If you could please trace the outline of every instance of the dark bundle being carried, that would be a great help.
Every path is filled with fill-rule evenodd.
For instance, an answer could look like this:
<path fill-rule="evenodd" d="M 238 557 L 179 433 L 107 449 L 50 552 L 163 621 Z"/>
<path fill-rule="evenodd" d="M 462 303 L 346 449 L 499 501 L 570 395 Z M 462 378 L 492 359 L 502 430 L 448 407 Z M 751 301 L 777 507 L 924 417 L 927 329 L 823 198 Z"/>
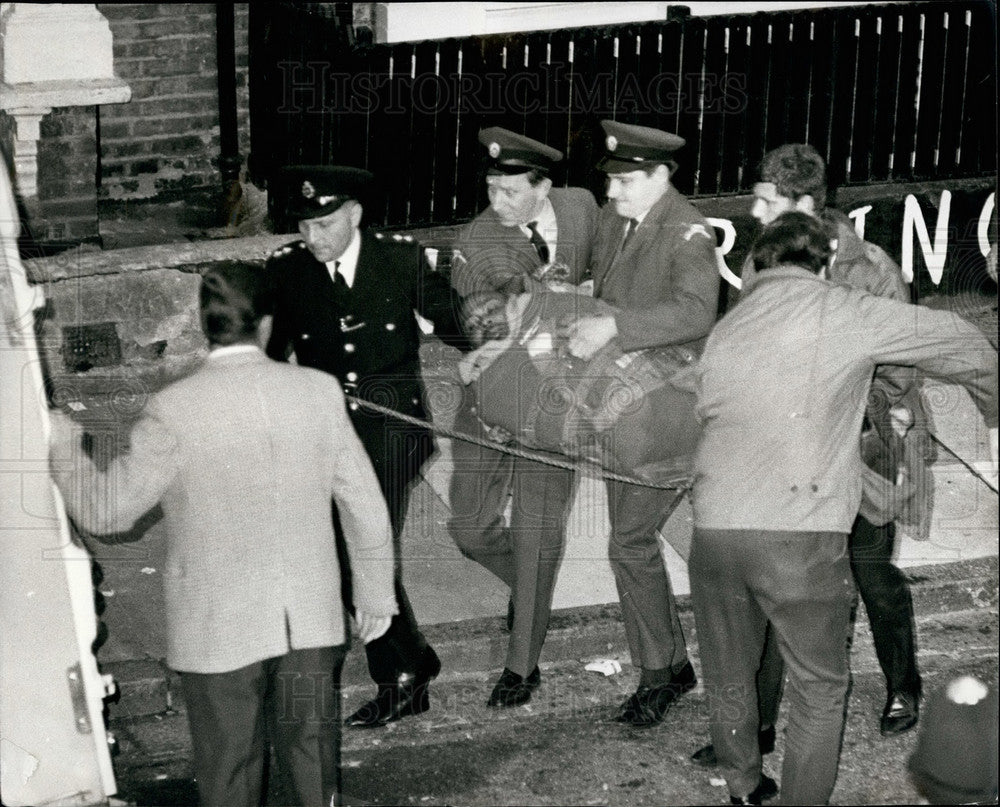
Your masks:
<path fill-rule="evenodd" d="M 688 473 L 700 430 L 694 415 L 693 356 L 682 348 L 670 347 L 624 353 L 614 339 L 587 361 L 568 353 L 566 328 L 580 317 L 615 313 L 610 305 L 583 294 L 535 292 L 512 297 L 495 315 L 506 319 L 507 337 L 490 341 L 464 359 L 460 367 L 465 382 L 474 384 L 479 418 L 490 427 L 500 427 L 523 447 L 558 452 L 574 459 L 588 460 L 616 473 L 635 476 L 658 485 L 679 481 Z"/>

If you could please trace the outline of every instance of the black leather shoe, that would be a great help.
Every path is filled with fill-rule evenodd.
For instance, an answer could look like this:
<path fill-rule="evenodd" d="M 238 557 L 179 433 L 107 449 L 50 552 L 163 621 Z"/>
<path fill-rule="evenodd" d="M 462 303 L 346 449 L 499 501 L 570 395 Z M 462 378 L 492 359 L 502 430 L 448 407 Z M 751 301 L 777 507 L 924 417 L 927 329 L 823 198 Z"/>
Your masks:
<path fill-rule="evenodd" d="M 917 724 L 919 716 L 919 696 L 911 693 L 896 693 L 890 695 L 884 708 L 880 724 L 880 731 L 882 735 L 887 736 L 897 735 L 906 732 Z"/>
<path fill-rule="evenodd" d="M 662 721 L 673 704 L 681 695 L 696 687 L 697 681 L 692 665 L 688 661 L 679 672 L 674 674 L 670 683 L 651 687 L 642 684 L 633 695 L 621 705 L 615 720 L 640 727 L 650 726 Z"/>
<path fill-rule="evenodd" d="M 505 667 L 495 686 L 487 703 L 488 706 L 502 708 L 511 707 L 523 704 L 530 700 L 533 692 L 540 684 L 540 669 L 536 666 L 526 679 Z"/>
<path fill-rule="evenodd" d="M 694 753 L 691 758 L 695 763 L 703 767 L 709 768 L 717 766 L 718 762 L 713 745 L 710 744 L 703 747 Z M 766 755 L 772 753 L 774 749 L 776 736 L 774 727 L 769 727 L 758 732 L 758 744 L 761 755 Z"/>
<path fill-rule="evenodd" d="M 440 673 L 440 661 L 433 649 L 427 646 L 418 673 L 402 673 L 394 685 L 379 685 L 376 697 L 364 704 L 344 721 L 346 726 L 370 728 L 383 726 L 407 716 L 422 714 L 429 709 L 429 682 Z"/>
<path fill-rule="evenodd" d="M 768 776 L 762 774 L 760 782 L 756 788 L 749 794 L 743 797 L 730 796 L 730 804 L 737 805 L 760 805 L 766 800 L 774 798 L 778 793 L 778 788 L 776 782 Z"/>

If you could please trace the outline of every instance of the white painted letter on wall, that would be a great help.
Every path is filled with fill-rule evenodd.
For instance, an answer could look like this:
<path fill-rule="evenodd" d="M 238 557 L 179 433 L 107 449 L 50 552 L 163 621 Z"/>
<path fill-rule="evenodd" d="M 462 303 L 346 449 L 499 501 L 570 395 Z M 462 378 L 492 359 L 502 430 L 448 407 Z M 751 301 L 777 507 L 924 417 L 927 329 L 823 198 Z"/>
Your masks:
<path fill-rule="evenodd" d="M 944 189 L 941 194 L 933 245 L 917 198 L 911 194 L 905 198 L 902 240 L 902 271 L 904 279 L 909 283 L 913 281 L 914 275 L 913 247 L 914 234 L 919 238 L 922 250 L 932 282 L 936 285 L 941 283 L 948 245 L 948 225 L 950 214 L 951 192 Z"/>

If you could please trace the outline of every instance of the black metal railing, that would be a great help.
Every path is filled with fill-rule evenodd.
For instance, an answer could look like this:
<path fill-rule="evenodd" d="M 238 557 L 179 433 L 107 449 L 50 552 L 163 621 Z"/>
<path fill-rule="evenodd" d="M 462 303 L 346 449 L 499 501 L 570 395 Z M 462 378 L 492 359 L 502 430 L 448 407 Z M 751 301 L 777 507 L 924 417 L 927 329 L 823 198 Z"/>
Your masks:
<path fill-rule="evenodd" d="M 993 4 L 980 0 L 950 2 L 918 2 L 683 19 L 597 28 L 578 28 L 355 48 L 348 26 L 324 4 L 273 3 L 252 5 L 250 66 L 252 179 L 265 183 L 282 164 L 339 163 L 369 167 L 383 180 L 386 200 L 381 223 L 391 226 L 445 224 L 468 219 L 483 205 L 480 177 L 482 150 L 475 137 L 482 126 L 505 125 L 566 151 L 564 182 L 601 191 L 602 178 L 593 167 L 603 148 L 599 120 L 612 118 L 675 131 L 687 140 L 674 183 L 685 195 L 708 196 L 748 192 L 762 153 L 784 142 L 810 142 L 827 157 L 831 185 L 942 179 L 985 175 L 996 171 L 996 42 Z"/>

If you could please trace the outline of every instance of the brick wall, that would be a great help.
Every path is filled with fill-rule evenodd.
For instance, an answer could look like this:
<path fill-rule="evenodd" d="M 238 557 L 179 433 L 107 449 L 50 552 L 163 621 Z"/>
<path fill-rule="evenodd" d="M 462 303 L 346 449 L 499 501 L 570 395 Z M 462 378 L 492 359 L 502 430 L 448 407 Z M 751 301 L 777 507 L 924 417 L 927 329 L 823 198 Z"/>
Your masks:
<path fill-rule="evenodd" d="M 37 197 L 24 200 L 28 243 L 78 243 L 96 239 L 98 235 L 97 197 L 94 190 L 97 170 L 96 110 L 93 106 L 55 109 L 42 118 L 38 146 Z M 5 112 L 0 114 L 0 140 L 6 155 L 13 154 L 14 118 Z"/>
<path fill-rule="evenodd" d="M 166 192 L 218 185 L 219 132 L 214 4 L 98 4 L 99 9 L 109 21 L 113 33 L 115 73 L 132 88 L 132 100 L 125 104 L 102 106 L 99 111 L 100 151 L 100 196 L 105 199 L 151 198 Z M 235 18 L 240 151 L 245 160 L 249 150 L 249 127 L 247 71 L 248 57 L 248 4 L 237 4 Z"/>
<path fill-rule="evenodd" d="M 29 201 L 28 226 L 35 241 L 52 245 L 97 239 L 99 231 L 98 199 L 147 199 L 192 188 L 220 188 L 215 4 L 100 4 L 98 8 L 110 22 L 113 35 L 115 74 L 130 85 L 133 97 L 129 103 L 55 109 L 43 118 L 38 149 L 38 199 Z M 244 161 L 249 153 L 248 4 L 235 5 L 235 25 L 239 146 Z M 0 143 L 11 154 L 13 118 L 0 112 Z"/>

